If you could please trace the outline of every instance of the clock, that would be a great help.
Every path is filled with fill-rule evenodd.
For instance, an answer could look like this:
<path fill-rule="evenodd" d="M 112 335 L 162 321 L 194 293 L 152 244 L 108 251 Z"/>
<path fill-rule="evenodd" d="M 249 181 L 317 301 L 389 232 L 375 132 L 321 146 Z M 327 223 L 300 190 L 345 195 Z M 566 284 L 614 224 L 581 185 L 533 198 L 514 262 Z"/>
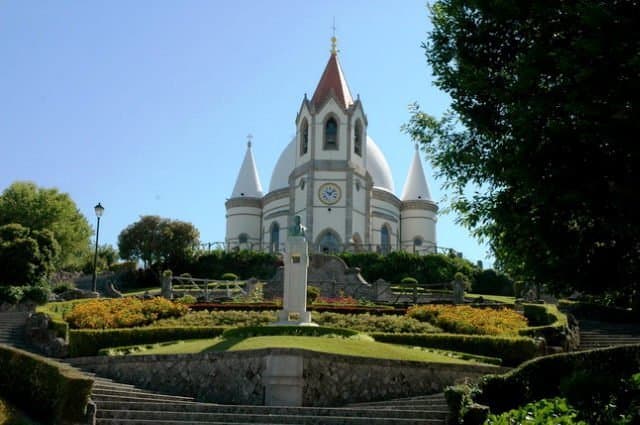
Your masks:
<path fill-rule="evenodd" d="M 341 196 L 341 190 L 339 186 L 333 183 L 325 183 L 320 186 L 318 193 L 319 198 L 321 202 L 325 204 L 332 205 L 336 203 L 340 200 Z"/>

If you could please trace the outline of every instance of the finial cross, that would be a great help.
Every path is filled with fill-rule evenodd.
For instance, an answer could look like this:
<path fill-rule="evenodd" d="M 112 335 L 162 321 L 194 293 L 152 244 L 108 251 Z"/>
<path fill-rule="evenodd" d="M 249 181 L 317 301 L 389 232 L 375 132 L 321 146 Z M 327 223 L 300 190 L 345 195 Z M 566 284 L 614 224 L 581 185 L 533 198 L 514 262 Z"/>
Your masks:
<path fill-rule="evenodd" d="M 247 137 L 247 146 L 250 147 L 251 147 L 252 143 L 253 136 L 252 134 L 248 134 Z"/>
<path fill-rule="evenodd" d="M 331 52 L 333 55 L 337 54 L 338 50 L 337 49 L 337 39 L 335 35 L 336 28 L 335 23 L 335 15 L 333 18 L 333 26 L 332 24 L 333 35 L 331 39 Z"/>

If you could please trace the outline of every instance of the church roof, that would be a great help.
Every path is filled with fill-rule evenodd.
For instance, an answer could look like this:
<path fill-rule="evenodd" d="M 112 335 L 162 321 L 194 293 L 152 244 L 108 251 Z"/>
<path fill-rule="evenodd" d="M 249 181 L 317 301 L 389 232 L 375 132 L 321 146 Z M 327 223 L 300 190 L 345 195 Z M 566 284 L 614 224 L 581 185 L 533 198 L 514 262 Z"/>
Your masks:
<path fill-rule="evenodd" d="M 345 78 L 339 63 L 336 50 L 333 50 L 331 55 L 312 98 L 311 102 L 318 110 L 324 103 L 328 97 L 333 96 L 340 106 L 346 109 L 354 103 Z"/>
<path fill-rule="evenodd" d="M 421 200 L 432 200 L 431 196 L 422 165 L 419 152 L 417 145 L 414 156 L 409 169 L 407 177 L 401 198 L 402 201 Z"/>
<path fill-rule="evenodd" d="M 251 144 L 250 140 L 247 144 L 247 148 L 232 194 L 231 198 L 246 197 L 253 197 L 260 198 L 263 194 L 261 185 L 251 148 Z"/>

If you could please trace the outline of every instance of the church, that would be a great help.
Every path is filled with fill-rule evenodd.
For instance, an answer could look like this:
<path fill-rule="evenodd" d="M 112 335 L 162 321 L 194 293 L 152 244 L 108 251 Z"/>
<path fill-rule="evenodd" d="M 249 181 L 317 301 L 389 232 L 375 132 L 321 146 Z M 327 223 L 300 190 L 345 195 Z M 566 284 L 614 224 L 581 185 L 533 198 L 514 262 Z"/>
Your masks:
<path fill-rule="evenodd" d="M 436 251 L 436 227 L 438 207 L 431 197 L 417 146 L 400 198 L 396 194 L 390 167 L 381 150 L 367 132 L 368 119 L 359 96 L 354 101 L 339 61 L 334 36 L 330 57 L 311 99 L 304 96 L 295 120 L 296 135 L 284 148 L 271 175 L 268 191 L 264 193 L 259 179 L 250 141 L 230 198 L 226 202 L 226 233 L 225 242 L 227 250 L 242 249 L 282 252 L 288 231 L 297 215 L 305 227 L 310 252 L 325 253 L 369 251 L 383 253 L 400 250 L 421 253 L 431 253 Z"/>

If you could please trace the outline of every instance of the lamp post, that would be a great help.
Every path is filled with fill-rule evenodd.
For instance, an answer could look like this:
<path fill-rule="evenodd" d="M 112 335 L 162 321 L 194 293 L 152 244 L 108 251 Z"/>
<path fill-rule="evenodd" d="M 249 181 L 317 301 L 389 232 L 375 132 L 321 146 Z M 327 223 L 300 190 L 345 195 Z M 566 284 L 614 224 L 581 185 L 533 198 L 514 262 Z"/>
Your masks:
<path fill-rule="evenodd" d="M 95 213 L 97 218 L 97 226 L 96 237 L 94 258 L 93 271 L 92 288 L 92 292 L 97 292 L 96 282 L 97 280 L 97 267 L 98 245 L 99 231 L 100 223 L 100 219 L 104 211 L 104 207 L 99 202 L 94 208 Z"/>

